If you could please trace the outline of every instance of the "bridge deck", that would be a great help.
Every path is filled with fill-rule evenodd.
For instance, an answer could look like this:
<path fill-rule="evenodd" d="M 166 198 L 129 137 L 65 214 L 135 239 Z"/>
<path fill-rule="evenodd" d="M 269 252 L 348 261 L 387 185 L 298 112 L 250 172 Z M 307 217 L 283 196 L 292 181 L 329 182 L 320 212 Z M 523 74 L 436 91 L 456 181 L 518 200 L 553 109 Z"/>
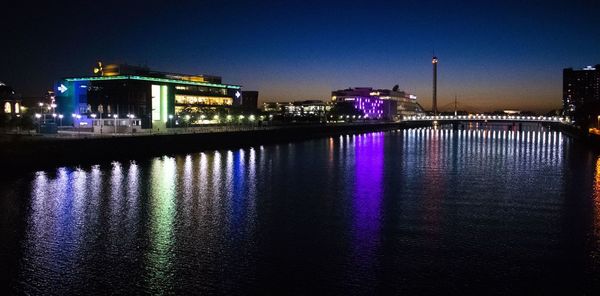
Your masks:
<path fill-rule="evenodd" d="M 415 116 L 405 117 L 403 121 L 429 121 L 448 122 L 463 121 L 486 122 L 543 122 L 566 123 L 570 123 L 570 120 L 567 118 L 556 116 L 552 117 L 544 116 L 511 116 L 489 115 L 461 115 L 457 116 Z"/>

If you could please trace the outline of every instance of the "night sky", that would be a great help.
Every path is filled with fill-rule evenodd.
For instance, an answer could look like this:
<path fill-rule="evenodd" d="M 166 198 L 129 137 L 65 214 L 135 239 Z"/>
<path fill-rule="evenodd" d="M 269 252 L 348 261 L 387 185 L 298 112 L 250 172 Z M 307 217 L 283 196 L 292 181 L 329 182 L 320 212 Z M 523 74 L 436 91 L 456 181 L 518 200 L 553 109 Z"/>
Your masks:
<path fill-rule="evenodd" d="M 442 110 L 449 109 L 456 94 L 461 104 L 472 111 L 488 111 L 505 108 L 547 111 L 561 106 L 563 68 L 600 64 L 600 4 L 596 1 L 566 1 L 559 3 L 544 1 L 398 1 L 394 4 L 374 1 L 329 1 L 275 1 L 271 2 L 251 1 L 175 1 L 142 1 L 85 1 L 70 3 L 58 1 L 39 5 L 25 1 L 3 4 L 1 21 L 0 79 L 25 96 L 40 96 L 61 77 L 90 75 L 95 62 L 143 64 L 160 71 L 220 75 L 225 83 L 242 84 L 246 90 L 259 90 L 261 101 L 271 100 L 330 99 L 331 90 L 357 86 L 390 88 L 397 84 L 403 89 L 416 94 L 421 104 L 428 109 L 431 104 L 431 58 L 433 49 L 439 58 L 438 99 Z"/>

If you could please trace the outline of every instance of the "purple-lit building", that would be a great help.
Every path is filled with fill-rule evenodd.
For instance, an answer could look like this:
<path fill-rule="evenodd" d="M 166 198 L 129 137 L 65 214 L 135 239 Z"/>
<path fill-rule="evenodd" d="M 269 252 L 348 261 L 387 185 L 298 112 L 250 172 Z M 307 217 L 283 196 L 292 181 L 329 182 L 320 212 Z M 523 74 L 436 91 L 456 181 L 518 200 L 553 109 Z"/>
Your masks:
<path fill-rule="evenodd" d="M 339 102 L 353 102 L 354 107 L 362 112 L 365 117 L 371 119 L 391 120 L 400 119 L 404 116 L 412 116 L 424 113 L 421 107 L 416 101 L 416 96 L 407 93 L 402 91 L 398 91 L 396 86 L 393 90 L 385 89 L 375 89 L 368 87 L 357 87 L 332 92 L 332 100 L 334 103 Z"/>
<path fill-rule="evenodd" d="M 345 98 L 344 101 L 353 101 L 355 108 L 361 111 L 366 118 L 381 119 L 387 119 L 392 118 L 389 116 L 391 112 L 388 112 L 393 108 L 389 108 L 392 102 L 386 102 L 382 99 L 374 97 L 368 97 L 357 96 L 354 98 Z M 389 111 L 384 114 L 384 110 Z"/>

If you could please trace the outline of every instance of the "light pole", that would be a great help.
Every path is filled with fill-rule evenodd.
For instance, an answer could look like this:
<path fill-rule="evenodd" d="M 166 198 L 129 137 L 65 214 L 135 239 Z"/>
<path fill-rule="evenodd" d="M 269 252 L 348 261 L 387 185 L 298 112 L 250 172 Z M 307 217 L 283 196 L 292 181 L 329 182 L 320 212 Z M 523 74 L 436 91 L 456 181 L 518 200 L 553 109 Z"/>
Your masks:
<path fill-rule="evenodd" d="M 114 121 L 114 125 L 115 135 L 117 132 L 117 121 L 118 115 L 116 114 L 113 115 Z"/>
<path fill-rule="evenodd" d="M 80 136 L 80 122 L 79 120 L 81 119 L 81 115 L 77 114 L 73 114 L 74 119 L 77 119 L 77 126 L 76 126 L 78 137 Z"/>
<path fill-rule="evenodd" d="M 96 113 L 92 113 L 92 131 L 93 131 L 96 125 Z"/>
<path fill-rule="evenodd" d="M 38 121 L 38 133 L 42 132 L 41 131 L 41 124 L 40 117 L 41 119 L 41 114 L 36 113 L 35 116 Z"/>
<path fill-rule="evenodd" d="M 133 133 L 133 128 L 132 119 L 133 119 L 136 117 L 132 114 L 128 114 L 129 121 L 130 131 L 132 135 Z"/>
<path fill-rule="evenodd" d="M 189 114 L 185 116 L 186 122 L 186 131 L 187 133 L 189 126 L 189 122 L 191 117 Z"/>
<path fill-rule="evenodd" d="M 58 115 L 60 122 L 60 126 L 62 126 L 62 119 L 65 117 L 61 114 Z"/>
<path fill-rule="evenodd" d="M 173 127 L 172 124 L 173 115 L 171 114 L 168 115 L 169 123 L 169 127 L 171 128 Z"/>

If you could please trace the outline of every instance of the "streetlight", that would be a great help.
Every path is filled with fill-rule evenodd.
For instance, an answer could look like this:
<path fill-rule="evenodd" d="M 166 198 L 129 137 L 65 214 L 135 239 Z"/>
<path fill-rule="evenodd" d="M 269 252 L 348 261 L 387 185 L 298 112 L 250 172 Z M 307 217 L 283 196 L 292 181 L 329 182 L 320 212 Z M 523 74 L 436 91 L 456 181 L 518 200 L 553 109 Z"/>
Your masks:
<path fill-rule="evenodd" d="M 60 126 L 62 126 L 62 119 L 65 117 L 61 114 L 58 115 L 60 122 Z"/>
<path fill-rule="evenodd" d="M 171 114 L 168 115 L 169 123 L 169 127 L 172 127 L 172 123 L 173 115 Z"/>
<path fill-rule="evenodd" d="M 35 116 L 38 120 L 38 133 L 42 132 L 41 131 L 41 121 L 40 123 L 41 114 L 37 113 L 36 112 Z"/>
<path fill-rule="evenodd" d="M 96 123 L 99 123 L 95 120 L 97 116 L 94 112 L 93 114 L 91 114 L 92 119 L 93 117 L 92 124 L 92 130 L 94 130 L 96 125 Z M 100 131 L 102 131 L 101 129 Z"/>
<path fill-rule="evenodd" d="M 135 117 L 135 115 L 133 114 L 127 114 L 127 116 L 129 119 L 129 125 L 131 129 L 131 134 L 133 134 L 133 128 L 132 119 L 136 118 Z"/>
<path fill-rule="evenodd" d="M 115 134 L 117 133 L 117 122 L 118 114 L 114 114 L 113 116 L 114 120 L 114 124 Z"/>
<path fill-rule="evenodd" d="M 81 126 L 80 122 L 81 116 L 80 114 L 77 114 L 74 116 L 77 120 L 77 124 L 78 122 L 77 129 L 77 133 L 79 137 L 80 134 L 80 124 Z"/>
<path fill-rule="evenodd" d="M 184 118 L 185 118 L 186 125 L 185 129 L 187 133 L 187 130 L 189 126 L 190 122 L 189 122 L 191 117 L 188 113 Z"/>

